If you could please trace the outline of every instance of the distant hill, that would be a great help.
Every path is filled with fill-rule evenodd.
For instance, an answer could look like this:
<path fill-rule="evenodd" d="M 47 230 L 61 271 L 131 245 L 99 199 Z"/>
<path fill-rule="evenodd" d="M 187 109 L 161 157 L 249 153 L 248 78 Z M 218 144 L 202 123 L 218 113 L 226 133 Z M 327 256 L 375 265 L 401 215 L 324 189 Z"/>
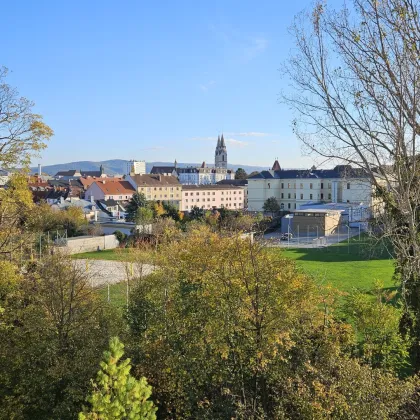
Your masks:
<path fill-rule="evenodd" d="M 92 171 L 99 170 L 100 165 L 103 165 L 106 173 L 110 175 L 119 174 L 126 174 L 129 161 L 120 159 L 116 159 L 110 160 L 96 162 L 90 161 L 81 161 L 51 165 L 42 166 L 42 172 L 51 175 L 55 175 L 57 172 L 74 169 L 86 171 Z M 266 167 L 236 164 L 229 164 L 228 167 L 236 171 L 240 167 L 244 169 L 248 173 L 255 171 L 260 171 L 268 168 Z M 169 166 L 173 165 L 173 162 L 146 162 L 146 171 L 149 173 L 153 166 Z M 178 163 L 178 167 L 196 166 L 200 166 L 202 163 Z M 37 167 L 30 168 L 34 174 L 38 171 Z M 212 164 L 207 166 L 213 166 Z"/>

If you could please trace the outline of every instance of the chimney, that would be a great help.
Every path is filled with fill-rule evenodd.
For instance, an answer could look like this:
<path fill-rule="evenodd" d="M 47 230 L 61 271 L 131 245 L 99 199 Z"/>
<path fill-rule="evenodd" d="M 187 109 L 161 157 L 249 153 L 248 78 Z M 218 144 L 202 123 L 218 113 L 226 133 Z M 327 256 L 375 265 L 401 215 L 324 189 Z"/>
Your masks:
<path fill-rule="evenodd" d="M 38 165 L 38 176 L 41 177 L 42 171 L 41 170 L 42 168 L 40 162 Z"/>
<path fill-rule="evenodd" d="M 91 194 L 90 199 L 91 203 L 94 203 L 94 196 L 92 195 Z"/>
<path fill-rule="evenodd" d="M 159 182 L 161 182 L 162 178 L 161 180 L 161 176 L 159 173 L 158 178 Z"/>

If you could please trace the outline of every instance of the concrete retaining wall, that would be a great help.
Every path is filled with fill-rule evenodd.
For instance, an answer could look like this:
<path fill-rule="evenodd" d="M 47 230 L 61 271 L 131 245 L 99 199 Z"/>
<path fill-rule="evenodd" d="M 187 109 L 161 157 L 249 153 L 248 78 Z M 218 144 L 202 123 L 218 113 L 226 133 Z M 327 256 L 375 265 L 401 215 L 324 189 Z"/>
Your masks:
<path fill-rule="evenodd" d="M 99 248 L 100 250 L 109 249 L 113 249 L 118 248 L 119 242 L 114 235 L 107 235 L 103 236 L 86 236 L 71 238 L 67 239 L 67 244 L 63 246 L 59 246 L 60 249 L 67 253 L 72 254 L 95 251 Z"/>

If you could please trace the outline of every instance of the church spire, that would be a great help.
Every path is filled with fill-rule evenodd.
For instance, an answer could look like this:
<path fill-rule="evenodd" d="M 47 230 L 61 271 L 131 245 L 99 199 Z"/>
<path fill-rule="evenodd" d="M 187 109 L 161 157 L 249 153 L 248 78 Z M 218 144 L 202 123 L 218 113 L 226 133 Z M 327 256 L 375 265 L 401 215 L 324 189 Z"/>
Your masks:
<path fill-rule="evenodd" d="M 226 147 L 224 139 L 223 132 L 222 134 L 220 144 L 221 147 Z"/>
<path fill-rule="evenodd" d="M 219 148 L 221 144 L 220 141 L 220 136 L 219 134 L 217 144 L 217 148 Z"/>

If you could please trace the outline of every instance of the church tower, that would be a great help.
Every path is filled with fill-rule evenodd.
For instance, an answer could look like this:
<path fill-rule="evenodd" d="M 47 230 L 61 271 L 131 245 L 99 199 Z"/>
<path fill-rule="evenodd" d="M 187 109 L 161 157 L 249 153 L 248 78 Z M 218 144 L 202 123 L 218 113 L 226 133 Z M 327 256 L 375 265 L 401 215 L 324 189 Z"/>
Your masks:
<path fill-rule="evenodd" d="M 222 135 L 221 137 L 218 136 L 217 146 L 215 152 L 215 166 L 216 168 L 220 168 L 227 169 L 227 151 L 223 134 Z"/>

